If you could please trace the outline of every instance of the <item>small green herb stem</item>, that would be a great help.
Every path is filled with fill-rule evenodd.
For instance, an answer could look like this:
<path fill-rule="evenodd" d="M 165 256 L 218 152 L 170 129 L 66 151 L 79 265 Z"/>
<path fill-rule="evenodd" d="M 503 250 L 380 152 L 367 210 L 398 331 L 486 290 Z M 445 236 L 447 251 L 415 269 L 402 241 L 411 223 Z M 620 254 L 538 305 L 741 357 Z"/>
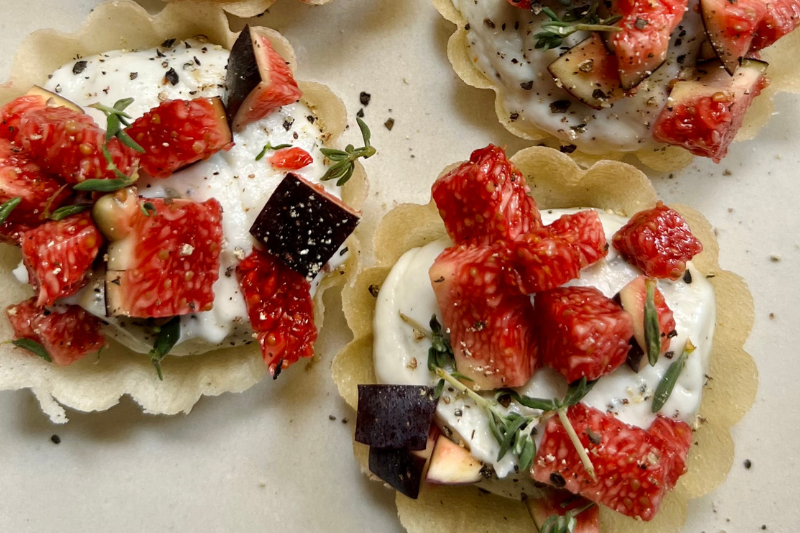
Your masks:
<path fill-rule="evenodd" d="M 654 394 L 651 409 L 652 413 L 658 413 L 666 403 L 670 396 L 684 368 L 689 355 L 696 349 L 691 340 L 687 339 L 684 349 L 679 358 L 672 363 L 667 370 L 658 385 Z"/>
<path fill-rule="evenodd" d="M 658 360 L 661 350 L 661 335 L 657 309 L 655 303 L 656 280 L 649 278 L 645 279 L 646 295 L 644 310 L 644 323 L 645 343 L 647 347 L 648 360 L 651 366 L 655 366 Z"/>
<path fill-rule="evenodd" d="M 594 467 L 586 451 L 568 417 L 566 407 L 561 407 L 557 412 L 560 420 L 576 450 L 586 471 L 592 479 L 594 481 L 596 481 L 596 476 Z"/>
<path fill-rule="evenodd" d="M 425 335 L 426 337 L 431 338 L 433 337 L 433 333 L 429 330 L 410 317 L 406 315 L 400 311 L 398 311 L 400 317 L 403 321 L 414 329 Z"/>
<path fill-rule="evenodd" d="M 14 197 L 3 203 L 0 207 L 0 224 L 4 223 L 13 210 L 21 203 L 22 197 Z"/>

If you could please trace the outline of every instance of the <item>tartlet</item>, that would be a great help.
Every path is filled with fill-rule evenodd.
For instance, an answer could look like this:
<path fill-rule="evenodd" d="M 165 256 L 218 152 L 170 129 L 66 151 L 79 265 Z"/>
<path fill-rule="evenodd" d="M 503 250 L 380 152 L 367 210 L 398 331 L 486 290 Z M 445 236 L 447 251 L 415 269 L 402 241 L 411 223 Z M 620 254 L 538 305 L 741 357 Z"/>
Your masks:
<path fill-rule="evenodd" d="M 707 274 L 716 294 L 717 316 L 709 374 L 714 380 L 714 386 L 706 388 L 700 412 L 702 422 L 694 433 L 688 471 L 666 498 L 654 520 L 641 523 L 601 508 L 601 530 L 679 532 L 684 524 L 689 500 L 709 493 L 725 479 L 733 461 L 733 444 L 729 431 L 751 406 L 757 386 L 757 373 L 754 362 L 742 347 L 754 322 L 752 298 L 744 282 L 736 275 L 719 268 L 718 249 L 712 227 L 700 214 L 685 205 L 671 206 L 682 214 L 705 249 L 692 260 L 698 270 Z M 375 237 L 377 266 L 350 273 L 349 282 L 343 290 L 343 311 L 355 339 L 336 356 L 333 367 L 334 379 L 343 397 L 355 410 L 358 398 L 357 385 L 377 383 L 373 357 L 373 323 L 377 296 L 393 265 L 406 251 L 434 242 L 446 233 L 435 203 L 399 205 L 380 222 Z M 521 150 L 511 159 L 523 174 L 541 210 L 578 206 L 598 208 L 629 216 L 656 204 L 656 194 L 644 174 L 629 165 L 611 161 L 600 161 L 584 171 L 566 155 L 544 146 Z M 433 485 L 423 484 L 417 500 L 398 494 L 396 501 L 401 522 L 408 531 L 418 532 L 448 530 L 481 531 L 494 529 L 500 522 L 507 531 L 530 531 L 535 525 L 524 502 L 492 495 L 473 486 Z M 354 442 L 354 452 L 364 472 L 368 474 L 368 446 Z M 442 175 L 453 169 L 454 165 L 446 168 Z"/>
<path fill-rule="evenodd" d="M 174 358 L 166 364 L 163 381 L 158 380 L 148 359 L 114 343 L 95 361 L 86 359 L 67 367 L 56 367 L 6 343 L 0 349 L 0 389 L 9 390 L 31 388 L 45 412 L 55 422 L 66 422 L 64 406 L 83 411 L 105 410 L 116 404 L 123 394 L 130 395 L 147 413 L 170 414 L 189 411 L 201 396 L 243 391 L 259 381 L 267 372 L 256 343 L 203 355 Z M 137 4 L 128 0 L 103 3 L 95 9 L 76 33 L 67 34 L 49 30 L 36 31 L 24 41 L 15 59 L 10 80 L 0 88 L 0 103 L 4 104 L 26 92 L 34 84 L 44 85 L 50 72 L 75 59 L 110 50 L 151 48 L 170 39 L 185 39 L 202 34 L 207 41 L 230 49 L 237 37 L 229 28 L 224 12 L 215 4 L 170 4 L 157 16 L 151 16 Z M 326 145 L 331 146 L 346 128 L 347 120 L 343 103 L 324 85 L 308 82 L 298 82 L 303 93 L 302 102 L 312 109 L 324 131 Z M 0 251 L 2 259 L 2 277 L 7 287 L 0 302 L 3 308 L 29 297 L 29 289 L 17 282 L 11 272 L 19 261 L 17 248 L 3 245 Z M 357 209 L 366 195 L 366 182 L 363 169 L 357 162 L 353 176 L 342 190 L 342 201 Z M 341 284 L 353 260 L 349 259 L 342 267 L 324 278 L 314 297 L 314 315 L 317 328 L 321 327 L 323 314 L 322 295 L 328 288 Z M 264 29 L 273 47 L 285 60 L 291 71 L 296 67 L 294 53 L 287 40 L 272 30 Z M 11 338 L 11 328 L 4 320 L 1 326 L 3 338 Z"/>
<path fill-rule="evenodd" d="M 522 120 L 518 114 L 505 109 L 503 84 L 483 73 L 478 66 L 475 53 L 471 51 L 468 43 L 469 29 L 468 21 L 451 0 L 433 0 L 434 5 L 443 17 L 457 26 L 448 43 L 447 52 L 448 58 L 458 76 L 470 86 L 481 89 L 491 89 L 496 93 L 495 108 L 498 119 L 505 128 L 516 136 L 569 152 L 582 166 L 589 166 L 600 158 L 618 160 L 629 154 L 635 155 L 642 163 L 656 171 L 673 171 L 687 166 L 693 160 L 693 155 L 681 147 L 657 143 L 645 149 L 628 148 L 622 152 L 607 147 L 595 148 L 587 152 L 564 138 L 564 130 L 559 134 L 540 125 L 536 125 L 533 120 Z M 751 139 L 768 121 L 774 109 L 772 98 L 779 92 L 796 93 L 798 84 L 796 70 L 789 59 L 800 45 L 800 34 L 796 30 L 754 56 L 769 64 L 766 75 L 769 84 L 752 102 L 744 117 L 744 121 L 736 136 L 737 141 Z M 690 40 L 697 44 L 705 37 L 688 35 L 683 39 L 684 43 Z M 510 5 L 518 3 L 498 0 L 498 4 L 513 10 L 519 9 Z M 527 53 L 540 54 L 540 50 L 534 50 L 532 46 Z M 583 140 L 585 146 L 597 144 L 587 140 Z M 568 45 L 564 42 L 561 50 L 566 52 Z M 513 31 L 513 28 L 504 27 L 502 31 Z M 498 51 L 498 57 L 505 58 L 505 54 Z M 610 117 L 603 122 L 617 120 Z M 702 23 L 698 32 L 703 33 Z M 495 31 L 500 31 L 499 22 Z M 672 36 L 677 36 L 677 29 Z M 556 98 L 551 96 L 548 101 Z"/>
<path fill-rule="evenodd" d="M 227 13 L 242 18 L 247 18 L 254 17 L 261 14 L 271 7 L 277 0 L 210 0 L 221 6 Z M 311 5 L 323 5 L 328 3 L 332 0 L 299 0 L 302 2 Z M 173 3 L 183 2 L 188 0 L 163 0 L 166 2 Z"/>

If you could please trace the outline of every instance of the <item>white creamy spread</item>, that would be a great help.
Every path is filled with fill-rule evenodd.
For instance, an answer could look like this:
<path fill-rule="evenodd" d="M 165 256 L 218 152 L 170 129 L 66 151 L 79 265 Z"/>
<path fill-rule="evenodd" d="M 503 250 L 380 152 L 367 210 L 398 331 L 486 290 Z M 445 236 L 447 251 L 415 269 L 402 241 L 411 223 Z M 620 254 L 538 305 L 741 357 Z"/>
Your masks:
<path fill-rule="evenodd" d="M 223 208 L 223 248 L 220 259 L 220 276 L 214 287 L 214 308 L 209 311 L 183 316 L 181 320 L 181 339 L 169 355 L 186 355 L 253 341 L 246 306 L 240 291 L 234 270 L 239 261 L 251 252 L 255 241 L 249 232 L 250 227 L 286 172 L 269 165 L 270 150 L 261 161 L 254 160 L 268 142 L 274 146 L 288 144 L 304 149 L 312 155 L 314 163 L 294 173 L 316 184 L 327 169 L 321 151 L 323 134 L 312 111 L 302 102 L 285 106 L 234 134 L 235 145 L 229 152 L 220 152 L 165 179 L 141 179 L 137 184 L 141 196 L 185 198 L 201 202 L 215 197 Z M 220 96 L 226 98 L 225 80 L 229 51 L 199 39 L 176 42 L 173 48 L 155 48 L 147 50 L 122 50 L 81 58 L 86 64 L 81 73 L 74 73 L 75 61 L 68 63 L 53 73 L 45 87 L 81 106 L 103 127 L 107 119 L 101 112 L 86 106 L 98 102 L 110 106 L 120 99 L 132 97 L 136 100 L 125 111 L 136 119 L 165 100 Z M 77 303 L 109 323 L 104 332 L 135 351 L 145 353 L 152 348 L 154 338 L 144 320 L 106 317 L 102 275 L 95 275 L 85 289 L 68 300 Z M 328 265 L 329 270 L 341 266 L 346 256 L 338 251 Z M 328 192 L 340 197 L 340 187 L 329 181 L 322 184 Z M 178 83 L 174 85 L 164 79 L 170 68 L 178 74 Z M 323 276 L 323 272 L 312 281 L 312 295 Z"/>
<path fill-rule="evenodd" d="M 658 280 L 658 286 L 674 316 L 677 334 L 670 342 L 669 351 L 675 352 L 672 360 L 662 355 L 655 366 L 642 365 L 637 375 L 625 363 L 612 373 L 602 377 L 583 401 L 588 406 L 611 412 L 622 422 L 647 429 L 656 416 L 651 411 L 652 395 L 671 362 L 679 356 L 688 337 L 698 348 L 689 357 L 673 391 L 660 413 L 693 424 L 699 408 L 711 351 L 715 322 L 715 300 L 712 285 L 689 262 L 693 282 Z M 399 317 L 400 312 L 423 324 L 427 324 L 434 313 L 442 321 L 428 272 L 435 259 L 452 242 L 446 237 L 422 247 L 408 251 L 396 263 L 380 289 L 374 319 L 374 363 L 378 383 L 434 386 L 439 380 L 427 367 L 428 338 L 416 339 L 412 328 Z M 486 412 L 472 400 L 445 387 L 436 412 L 437 424 L 468 447 L 473 456 L 494 468 L 498 478 L 514 478 L 517 457 L 509 452 L 498 462 L 499 445 L 491 433 Z M 607 257 L 582 271 L 580 278 L 567 284 L 594 286 L 610 298 L 641 273 L 610 247 Z M 552 369 L 543 368 L 538 370 L 526 385 L 517 389 L 521 394 L 541 398 L 563 398 L 567 388 L 566 380 Z M 598 211 L 608 240 L 628 221 L 624 218 Z M 563 214 L 574 213 L 580 209 L 564 209 L 542 212 L 544 224 L 549 224 Z M 510 495 L 519 492 L 493 483 L 488 489 Z M 512 402 L 510 408 L 527 415 L 539 414 Z M 538 429 L 537 446 L 543 433 L 543 424 Z M 482 393 L 490 399 L 492 392 Z"/>
<path fill-rule="evenodd" d="M 705 35 L 701 14 L 694 11 L 698 0 L 691 0 L 682 21 L 673 34 L 666 62 L 636 88 L 631 95 L 615 102 L 611 107 L 596 110 L 578 101 L 556 83 L 546 68 L 566 50 L 589 36 L 588 32 L 577 32 L 565 39 L 561 48 L 544 51 L 534 47 L 541 24 L 549 19 L 543 14 L 535 15 L 529 10 L 514 7 L 504 0 L 453 0 L 454 5 L 469 22 L 468 39 L 470 57 L 478 69 L 498 88 L 503 107 L 511 120 L 523 128 L 533 126 L 559 138 L 563 143 L 572 144 L 585 153 L 605 153 L 609 151 L 634 151 L 659 145 L 653 140 L 650 128 L 667 101 L 669 81 L 676 78 L 684 63 L 693 64 Z M 566 113 L 551 111 L 550 103 L 566 99 L 572 103 Z"/>

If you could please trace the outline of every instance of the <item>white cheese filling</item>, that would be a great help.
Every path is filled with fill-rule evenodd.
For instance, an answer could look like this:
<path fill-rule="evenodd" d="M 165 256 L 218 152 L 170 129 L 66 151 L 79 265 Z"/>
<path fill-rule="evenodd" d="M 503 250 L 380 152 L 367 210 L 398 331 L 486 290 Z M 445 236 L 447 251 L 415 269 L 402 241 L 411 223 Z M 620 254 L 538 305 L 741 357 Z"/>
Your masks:
<path fill-rule="evenodd" d="M 676 78 L 683 64 L 692 65 L 705 35 L 701 14 L 694 11 L 698 0 L 691 0 L 682 21 L 673 34 L 666 62 L 636 88 L 631 95 L 613 103 L 612 107 L 596 110 L 580 102 L 558 85 L 546 68 L 565 51 L 589 36 L 588 32 L 577 32 L 564 40 L 563 47 L 544 51 L 535 47 L 541 24 L 549 19 L 543 14 L 533 15 L 531 11 L 514 7 L 504 0 L 453 0 L 454 5 L 468 21 L 469 27 L 467 39 L 470 57 L 478 69 L 498 88 L 503 107 L 511 120 L 524 129 L 533 126 L 559 138 L 564 144 L 572 144 L 585 153 L 601 154 L 610 151 L 633 151 L 658 146 L 649 130 L 667 101 L 669 81 Z M 566 113 L 552 111 L 549 104 L 565 99 L 571 102 Z"/>
<path fill-rule="evenodd" d="M 214 287 L 214 306 L 212 310 L 181 317 L 181 339 L 169 355 L 196 354 L 219 347 L 253 342 L 246 306 L 235 275 L 235 266 L 251 252 L 255 241 L 249 232 L 249 228 L 287 171 L 271 167 L 269 160 L 271 150 L 258 162 L 255 158 L 269 141 L 270 145 L 289 144 L 302 148 L 312 155 L 314 163 L 294 173 L 316 184 L 327 169 L 321 151 L 323 134 L 312 111 L 302 102 L 285 106 L 234 134 L 235 146 L 228 152 L 220 152 L 165 179 L 142 179 L 137 184 L 141 196 L 185 198 L 201 202 L 215 197 L 223 208 L 223 248 L 220 260 L 220 276 Z M 125 111 L 136 119 L 165 100 L 220 96 L 226 98 L 225 80 L 229 51 L 200 39 L 175 42 L 172 48 L 155 48 L 147 50 L 119 50 L 82 58 L 79 67 L 74 60 L 54 72 L 45 87 L 78 104 L 103 127 L 107 120 L 101 112 L 86 106 L 98 102 L 110 106 L 120 99 L 132 97 L 136 100 Z M 102 275 L 96 275 L 86 288 L 69 299 L 109 323 L 104 332 L 136 352 L 146 353 L 153 347 L 154 337 L 144 320 L 106 317 Z M 347 256 L 338 251 L 329 263 L 328 270 L 340 266 Z M 330 181 L 322 183 L 327 192 L 341 198 L 340 187 Z M 171 68 L 177 74 L 178 82 L 174 85 L 165 78 Z M 312 281 L 312 295 L 325 275 L 323 271 Z"/>
<path fill-rule="evenodd" d="M 692 282 L 659 280 L 657 284 L 674 316 L 677 335 L 671 339 L 669 349 L 675 354 L 672 360 L 662 355 L 654 367 L 643 363 L 637 375 L 625 363 L 612 373 L 602 377 L 583 401 L 588 406 L 611 412 L 622 422 L 647 429 L 657 415 L 651 413 L 652 395 L 671 362 L 680 354 L 688 337 L 698 348 L 688 359 L 673 392 L 659 414 L 692 424 L 698 412 L 710 356 L 715 325 L 715 299 L 711 283 L 689 263 Z M 434 313 L 442 320 L 428 274 L 429 269 L 438 255 L 452 243 L 446 236 L 421 248 L 411 249 L 399 259 L 382 285 L 377 300 L 374 321 L 374 363 L 378 383 L 434 386 L 439 380 L 427 367 L 428 338 L 415 339 L 412 328 L 399 317 L 400 312 L 425 325 Z M 445 387 L 436 412 L 437 424 L 468 447 L 473 456 L 494 468 L 498 478 L 513 478 L 519 458 L 509 452 L 498 462 L 499 445 L 491 433 L 486 412 L 472 400 Z M 596 287 L 610 298 L 642 272 L 626 262 L 612 246 L 606 258 L 583 270 L 580 278 L 567 284 Z M 517 389 L 521 394 L 541 398 L 563 398 L 567 388 L 566 380 L 553 370 L 544 368 L 537 371 L 526 385 Z M 627 219 L 599 211 L 608 241 L 626 223 Z M 579 208 L 542 212 L 543 220 L 547 225 L 563 214 L 578 212 Z M 509 408 L 530 416 L 539 413 L 512 403 Z M 509 488 L 495 485 L 490 490 L 512 494 Z M 543 433 L 543 424 L 538 429 L 537 445 Z"/>

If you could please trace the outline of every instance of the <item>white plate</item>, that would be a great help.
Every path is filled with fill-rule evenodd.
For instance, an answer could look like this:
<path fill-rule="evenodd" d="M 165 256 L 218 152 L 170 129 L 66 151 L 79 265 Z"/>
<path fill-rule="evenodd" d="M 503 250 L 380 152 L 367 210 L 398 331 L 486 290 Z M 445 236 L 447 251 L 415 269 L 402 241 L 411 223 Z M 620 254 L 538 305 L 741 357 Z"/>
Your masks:
<path fill-rule="evenodd" d="M 190 416 L 147 417 L 129 400 L 103 414 L 68 413 L 72 422 L 63 427 L 50 424 L 30 392 L 0 392 L 0 531 L 123 532 L 160 531 L 400 531 L 392 492 L 362 476 L 350 450 L 354 415 L 339 398 L 329 374 L 332 356 L 346 340 L 342 316 L 330 315 L 319 345 L 324 357 L 307 372 L 301 362 L 274 382 L 267 380 L 244 394 L 202 399 Z M 686 532 L 720 532 L 795 531 L 800 519 L 797 440 L 800 436 L 800 388 L 797 383 L 800 286 L 800 177 L 800 108 L 797 96 L 779 96 L 776 115 L 755 141 L 733 145 L 730 156 L 719 166 L 703 159 L 671 178 L 654 176 L 655 185 L 664 200 L 689 204 L 703 212 L 718 230 L 722 266 L 746 277 L 756 301 L 756 324 L 747 346 L 761 373 L 756 405 L 733 430 L 737 456 L 727 482 L 712 495 L 692 502 Z M 511 153 L 526 145 L 501 128 L 493 111 L 493 93 L 469 88 L 453 75 L 444 50 L 453 26 L 438 15 L 428 0 L 340 0 L 316 9 L 291 0 L 280 0 L 268 13 L 253 22 L 278 28 L 292 43 L 298 55 L 300 78 L 324 82 L 345 100 L 352 118 L 359 109 L 359 91 L 373 94 L 365 115 L 380 153 L 365 164 L 373 186 L 364 221 L 370 225 L 395 203 L 428 201 L 430 183 L 445 165 L 468 158 L 470 151 L 491 142 L 507 147 Z M 6 0 L 0 23 L 0 81 L 7 78 L 13 53 L 27 33 L 46 26 L 74 32 L 96 2 L 88 0 Z M 147 9 L 160 9 L 159 0 L 145 0 Z M 390 116 L 396 120 L 391 132 L 382 125 Z M 59 446 L 50 441 L 53 433 L 62 437 Z M 742 466 L 746 458 L 753 462 L 750 471 Z M 353 130 L 347 139 L 358 141 Z M 333 297 L 327 306 L 339 306 Z"/>

